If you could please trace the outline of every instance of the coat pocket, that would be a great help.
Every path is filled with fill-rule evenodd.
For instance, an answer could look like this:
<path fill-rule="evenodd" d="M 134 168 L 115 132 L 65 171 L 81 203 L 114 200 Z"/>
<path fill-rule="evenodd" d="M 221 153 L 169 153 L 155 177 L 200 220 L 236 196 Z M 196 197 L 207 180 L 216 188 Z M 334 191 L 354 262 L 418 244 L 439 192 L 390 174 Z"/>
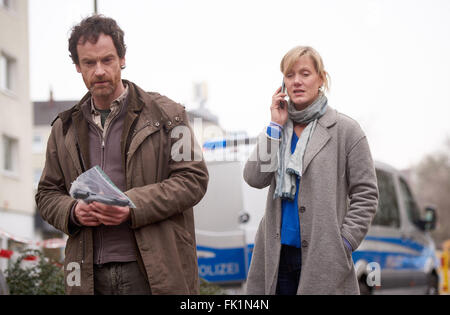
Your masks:
<path fill-rule="evenodd" d="M 184 228 L 180 226 L 176 223 L 169 221 L 172 228 L 175 233 L 177 240 L 186 245 L 192 249 L 194 249 L 194 242 L 192 238 L 189 234 Z"/>
<path fill-rule="evenodd" d="M 351 269 L 353 264 L 352 257 L 352 252 L 347 246 L 343 237 L 342 236 L 341 243 L 341 249 L 345 256 L 347 265 L 349 269 Z"/>
<path fill-rule="evenodd" d="M 186 285 L 190 293 L 196 293 L 196 284 L 198 280 L 198 269 L 196 251 L 195 244 L 194 240 L 184 228 L 173 222 L 169 221 L 175 236 L 176 246 L 179 261 L 183 270 L 182 269 L 182 273 L 185 279 Z"/>

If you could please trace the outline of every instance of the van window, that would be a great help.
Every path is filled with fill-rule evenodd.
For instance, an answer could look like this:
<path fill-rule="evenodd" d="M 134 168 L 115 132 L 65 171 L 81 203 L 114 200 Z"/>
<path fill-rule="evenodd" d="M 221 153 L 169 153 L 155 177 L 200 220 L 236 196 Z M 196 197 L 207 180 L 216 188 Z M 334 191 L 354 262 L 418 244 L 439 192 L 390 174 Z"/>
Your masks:
<path fill-rule="evenodd" d="M 398 201 L 396 195 L 395 187 L 393 177 L 390 173 L 383 171 L 377 169 L 376 172 L 378 184 L 379 193 L 378 208 L 374 219 L 371 225 L 377 225 L 382 226 L 393 227 L 397 228 L 400 227 L 400 219 Z"/>
<path fill-rule="evenodd" d="M 400 186 L 403 197 L 403 202 L 409 219 L 413 224 L 418 225 L 420 224 L 421 217 L 420 216 L 420 211 L 407 184 L 404 180 L 400 178 Z"/>

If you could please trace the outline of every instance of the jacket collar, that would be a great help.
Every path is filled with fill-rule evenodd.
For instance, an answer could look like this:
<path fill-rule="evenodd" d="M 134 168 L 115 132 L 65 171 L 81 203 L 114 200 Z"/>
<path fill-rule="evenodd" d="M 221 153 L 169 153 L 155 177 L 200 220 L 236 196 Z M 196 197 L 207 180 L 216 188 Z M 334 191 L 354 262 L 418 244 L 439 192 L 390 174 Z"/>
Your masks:
<path fill-rule="evenodd" d="M 135 84 L 127 80 L 123 80 L 123 83 L 128 85 L 129 89 L 129 93 L 127 98 L 128 104 L 128 108 L 127 110 L 130 117 L 137 117 L 143 110 L 148 97 L 147 93 Z M 91 93 L 87 92 L 83 97 L 78 104 L 67 110 L 58 114 L 58 115 L 52 123 L 52 126 L 58 117 L 62 120 L 64 134 L 66 133 L 72 119 L 81 113 L 82 107 L 91 97 Z M 151 118 L 153 120 L 159 120 L 157 126 L 163 126 L 168 119 L 164 112 L 157 103 L 150 100 L 151 106 L 147 107 L 149 109 L 142 113 L 145 117 L 139 120 L 144 123 Z"/>
<path fill-rule="evenodd" d="M 318 123 L 323 126 L 323 127 L 328 128 L 332 127 L 337 121 L 337 111 L 329 106 L 328 107 L 324 115 L 320 118 L 319 117 Z"/>
<path fill-rule="evenodd" d="M 137 112 L 141 112 L 144 107 L 144 100 L 142 99 L 142 95 L 141 95 L 143 91 L 135 84 L 129 81 L 123 79 L 123 83 L 128 85 L 129 91 L 127 99 L 128 103 L 128 111 L 139 113 Z"/>
<path fill-rule="evenodd" d="M 136 125 L 136 129 L 139 129 L 150 122 L 154 122 L 158 121 L 158 124 L 151 124 L 158 129 L 161 127 L 168 118 L 158 104 L 151 99 L 147 93 L 134 83 L 124 80 L 124 82 L 128 83 L 130 89 L 128 97 L 129 106 L 128 108 L 128 112 L 131 116 L 133 114 L 141 116 Z"/>
<path fill-rule="evenodd" d="M 308 167 L 317 154 L 321 151 L 331 138 L 330 132 L 327 130 L 336 124 L 337 120 L 337 111 L 329 106 L 328 107 L 324 115 L 319 119 L 313 134 L 307 147 L 305 153 L 303 163 L 303 174 L 305 173 Z"/>

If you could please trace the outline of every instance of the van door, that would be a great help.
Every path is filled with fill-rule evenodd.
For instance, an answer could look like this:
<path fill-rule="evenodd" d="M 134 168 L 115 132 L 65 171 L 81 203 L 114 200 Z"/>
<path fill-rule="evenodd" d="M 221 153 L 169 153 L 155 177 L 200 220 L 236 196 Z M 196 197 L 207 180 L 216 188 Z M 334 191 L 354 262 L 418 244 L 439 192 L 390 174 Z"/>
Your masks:
<path fill-rule="evenodd" d="M 362 258 L 368 263 L 375 262 L 379 264 L 381 268 L 381 290 L 390 290 L 405 286 L 407 285 L 408 273 L 403 269 L 404 249 L 400 244 L 402 235 L 401 230 L 401 219 L 399 201 L 396 188 L 394 175 L 390 172 L 378 169 L 376 171 L 379 193 L 379 202 L 377 211 L 371 227 L 366 237 L 359 248 L 353 255 L 355 262 Z"/>
<path fill-rule="evenodd" d="M 427 284 L 427 279 L 426 266 L 430 257 L 428 242 L 424 231 L 420 229 L 421 218 L 420 211 L 408 185 L 402 178 L 399 178 L 400 187 L 403 206 L 406 212 L 408 223 L 405 227 L 402 236 L 407 247 L 415 251 L 415 253 L 409 256 L 407 261 L 408 267 L 411 271 L 411 276 L 409 285 L 413 289 L 414 287 L 419 288 L 426 288 Z"/>
<path fill-rule="evenodd" d="M 219 283 L 241 282 L 246 279 L 247 271 L 247 258 L 245 232 L 240 225 L 239 216 L 244 208 L 243 204 L 242 175 L 242 163 L 238 161 L 212 161 L 207 163 L 210 179 L 207 192 L 202 200 L 194 207 L 199 275 L 207 281 Z"/>

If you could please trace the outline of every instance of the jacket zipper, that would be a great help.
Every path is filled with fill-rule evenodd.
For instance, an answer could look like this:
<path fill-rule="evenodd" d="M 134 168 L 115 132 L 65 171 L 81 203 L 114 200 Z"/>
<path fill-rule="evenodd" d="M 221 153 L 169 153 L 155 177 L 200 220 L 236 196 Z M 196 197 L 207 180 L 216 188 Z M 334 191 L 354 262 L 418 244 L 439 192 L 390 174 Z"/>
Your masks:
<path fill-rule="evenodd" d="M 115 120 L 120 116 L 121 112 L 120 110 L 112 119 L 106 131 L 105 136 L 103 136 L 103 132 L 96 124 L 91 122 L 92 121 L 87 121 L 92 125 L 93 125 L 95 130 L 96 130 L 101 142 L 101 159 L 100 163 L 101 163 L 100 167 L 103 171 L 104 170 L 105 164 L 105 140 L 108 136 L 112 125 Z M 101 254 L 103 251 L 103 232 L 101 229 L 99 234 L 100 242 L 100 246 L 99 250 L 100 254 L 99 253 L 97 264 L 101 264 Z"/>
<path fill-rule="evenodd" d="M 106 140 L 108 137 L 111 127 L 112 126 L 114 121 L 120 116 L 121 112 L 121 111 L 115 115 L 112 119 L 105 134 L 105 136 L 103 136 L 103 131 L 94 123 L 90 121 L 89 122 L 94 128 L 96 130 L 101 142 L 101 164 L 100 166 L 102 170 L 104 170 L 105 158 L 105 150 Z"/>
<path fill-rule="evenodd" d="M 102 258 L 101 260 L 103 249 L 103 230 L 101 226 L 99 227 L 100 229 L 99 237 L 100 239 L 100 250 L 99 248 L 100 254 L 99 252 L 97 264 L 101 264 L 102 262 Z"/>
<path fill-rule="evenodd" d="M 106 139 L 102 138 L 101 151 L 102 151 L 101 154 L 102 159 L 101 162 L 101 168 L 104 169 L 105 163 L 105 140 Z"/>
<path fill-rule="evenodd" d="M 93 124 L 95 129 L 96 130 L 101 142 L 101 154 L 100 167 L 103 171 L 104 169 L 104 163 L 105 157 L 104 159 L 105 151 L 105 140 L 103 136 L 103 133 L 97 125 Z M 103 250 L 103 231 L 101 226 L 99 226 L 100 231 L 99 231 L 98 235 L 100 248 L 98 249 L 99 253 L 96 264 L 100 264 L 101 262 L 101 254 Z"/>

